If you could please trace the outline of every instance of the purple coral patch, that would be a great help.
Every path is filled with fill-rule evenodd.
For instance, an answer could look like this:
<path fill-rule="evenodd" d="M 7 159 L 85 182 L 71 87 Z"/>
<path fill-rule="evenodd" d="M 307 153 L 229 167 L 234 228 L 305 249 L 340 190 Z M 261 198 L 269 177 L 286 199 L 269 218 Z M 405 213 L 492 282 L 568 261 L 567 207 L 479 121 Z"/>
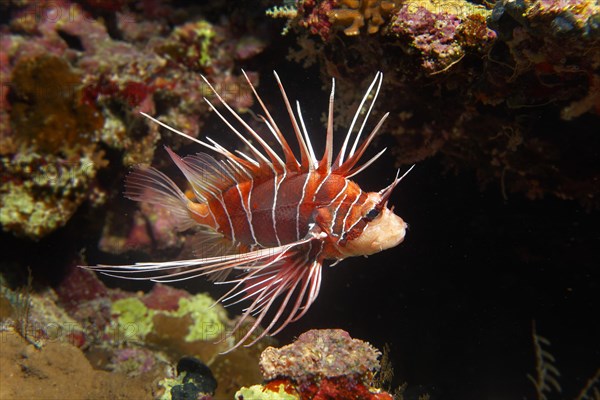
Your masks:
<path fill-rule="evenodd" d="M 178 309 L 179 299 L 190 297 L 189 293 L 184 290 L 178 289 L 158 283 L 156 283 L 151 290 L 142 300 L 143 302 L 148 308 L 156 310 L 173 311 Z"/>

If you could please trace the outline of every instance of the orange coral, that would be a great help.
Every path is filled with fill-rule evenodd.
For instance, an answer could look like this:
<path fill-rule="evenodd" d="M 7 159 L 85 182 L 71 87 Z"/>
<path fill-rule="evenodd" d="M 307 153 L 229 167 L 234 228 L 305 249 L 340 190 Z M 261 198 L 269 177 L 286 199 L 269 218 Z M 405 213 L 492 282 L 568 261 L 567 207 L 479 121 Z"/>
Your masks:
<path fill-rule="evenodd" d="M 395 1 L 379 0 L 341 0 L 340 3 L 345 8 L 338 8 L 331 10 L 328 14 L 329 19 L 333 25 L 339 25 L 346 26 L 344 33 L 349 36 L 358 35 L 363 26 L 367 25 L 367 33 L 372 34 L 377 33 L 380 26 L 384 24 L 386 18 L 392 13 L 396 6 Z"/>

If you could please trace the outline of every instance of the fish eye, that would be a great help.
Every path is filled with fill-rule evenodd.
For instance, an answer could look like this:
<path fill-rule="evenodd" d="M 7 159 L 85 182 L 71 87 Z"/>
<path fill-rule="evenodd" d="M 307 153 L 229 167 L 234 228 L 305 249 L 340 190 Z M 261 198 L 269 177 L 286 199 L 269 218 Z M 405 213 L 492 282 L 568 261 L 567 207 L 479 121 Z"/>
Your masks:
<path fill-rule="evenodd" d="M 370 221 L 374 219 L 379 215 L 380 211 L 380 209 L 376 208 L 372 208 L 365 216 L 365 218 Z"/>

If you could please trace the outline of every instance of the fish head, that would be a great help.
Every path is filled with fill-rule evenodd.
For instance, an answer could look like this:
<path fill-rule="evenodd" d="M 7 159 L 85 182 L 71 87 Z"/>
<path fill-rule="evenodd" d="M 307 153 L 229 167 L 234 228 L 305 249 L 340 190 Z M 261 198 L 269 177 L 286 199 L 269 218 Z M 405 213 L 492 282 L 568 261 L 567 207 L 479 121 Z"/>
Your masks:
<path fill-rule="evenodd" d="M 387 197 L 383 193 L 368 193 L 368 199 L 362 207 L 361 220 L 355 226 L 355 232 L 349 232 L 348 239 L 339 250 L 346 256 L 351 256 L 370 255 L 399 245 L 404 239 L 408 225 L 402 218 L 394 213 L 393 209 L 387 208 Z"/>

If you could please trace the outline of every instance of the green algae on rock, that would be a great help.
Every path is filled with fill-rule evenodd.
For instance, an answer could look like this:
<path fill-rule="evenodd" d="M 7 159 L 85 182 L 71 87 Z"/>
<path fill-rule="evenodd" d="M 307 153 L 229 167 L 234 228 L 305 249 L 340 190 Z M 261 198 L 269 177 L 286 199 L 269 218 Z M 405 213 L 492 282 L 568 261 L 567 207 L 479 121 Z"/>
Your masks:
<path fill-rule="evenodd" d="M 189 318 L 190 322 L 185 338 L 187 342 L 200 341 L 211 341 L 217 339 L 224 331 L 223 319 L 227 317 L 225 311 L 220 305 L 213 306 L 214 300 L 205 294 L 199 294 L 188 298 L 180 297 L 178 308 L 173 311 L 151 309 L 147 307 L 141 299 L 134 297 L 129 297 L 117 300 L 112 304 L 111 311 L 116 317 L 117 329 L 128 337 L 133 337 L 142 340 L 155 329 L 155 324 L 163 320 L 160 316 L 176 318 Z"/>
<path fill-rule="evenodd" d="M 259 384 L 241 388 L 235 395 L 235 399 L 244 400 L 300 400 L 301 398 L 299 394 L 294 390 L 286 388 L 286 384 L 282 383 L 274 387 L 265 388 L 264 386 Z"/>
<path fill-rule="evenodd" d="M 98 169 L 106 164 L 100 152 L 95 159 L 84 155 L 67 158 L 52 154 L 45 155 L 33 151 L 29 152 L 21 152 L 12 157 L 0 156 L 0 172 L 4 178 L 0 183 L 0 224 L 3 230 L 32 239 L 38 239 L 65 225 L 81 204 L 86 200 L 91 200 L 94 205 L 102 204 L 106 198 L 104 192 L 92 185 Z"/>

